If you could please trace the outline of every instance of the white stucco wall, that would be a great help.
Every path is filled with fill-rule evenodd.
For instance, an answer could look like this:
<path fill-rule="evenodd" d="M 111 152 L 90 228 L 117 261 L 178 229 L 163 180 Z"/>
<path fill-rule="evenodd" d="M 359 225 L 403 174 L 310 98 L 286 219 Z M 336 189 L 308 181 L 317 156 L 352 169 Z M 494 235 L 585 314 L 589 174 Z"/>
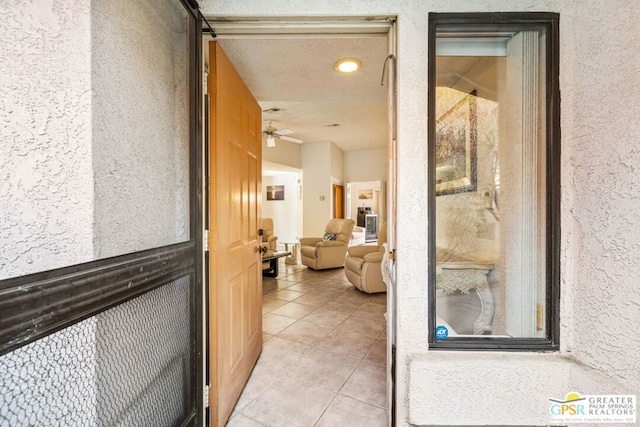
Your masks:
<path fill-rule="evenodd" d="M 0 2 L 0 280 L 93 260 L 93 200 L 91 122 L 90 0 L 79 0 L 66 2 L 9 0 Z M 95 424 L 95 350 L 94 345 L 95 321 L 88 319 L 0 357 L 0 425 L 34 425 L 58 422 Z"/>
<path fill-rule="evenodd" d="M 182 241 L 189 239 L 188 178 L 187 78 L 186 69 L 187 41 L 176 36 L 185 26 L 180 20 L 167 21 L 164 17 L 177 15 L 177 10 L 161 11 L 161 3 L 101 2 L 76 0 L 58 3 L 51 1 L 7 1 L 0 4 L 0 225 L 0 279 L 79 263 L 95 259 Z M 161 42 L 161 36 L 176 43 Z"/>
<path fill-rule="evenodd" d="M 118 0 L 92 3 L 92 110 L 94 149 L 95 189 L 95 252 L 101 258 L 181 242 L 189 239 L 188 172 L 189 168 L 188 89 L 187 39 L 185 19 L 178 19 L 186 13 L 178 2 L 131 1 Z"/>
<path fill-rule="evenodd" d="M 640 167 L 640 102 L 640 34 L 637 23 L 640 18 L 640 3 L 626 2 L 618 8 L 603 0 L 590 0 L 573 6 L 565 17 L 566 24 L 562 26 L 562 64 L 561 79 L 563 116 L 562 123 L 563 149 L 563 243 L 563 299 L 572 302 L 570 311 L 564 317 L 563 330 L 567 331 L 563 348 L 585 364 L 595 367 L 630 387 L 631 391 L 640 396 L 640 364 L 636 361 L 640 350 L 640 293 L 638 289 L 640 242 L 640 231 L 635 225 L 640 207 L 640 183 L 636 175 Z"/>
<path fill-rule="evenodd" d="M 9 1 L 0 1 L 0 279 L 46 270 L 92 260 L 93 185 L 90 178 L 92 173 L 91 116 L 91 81 L 89 0 L 68 1 L 54 7 L 53 1 Z"/>
<path fill-rule="evenodd" d="M 473 353 L 455 352 L 431 352 L 413 356 L 409 365 L 409 376 L 408 392 L 410 396 L 408 423 L 418 425 L 523 425 L 549 425 L 549 398 L 564 399 L 568 391 L 578 391 L 582 394 L 626 394 L 630 391 L 612 381 L 608 376 L 574 360 L 552 354 L 542 354 L 482 352 Z"/>
<path fill-rule="evenodd" d="M 116 3 L 85 0 L 54 1 L 50 0 L 0 1 L 0 279 L 71 265 L 110 255 L 188 239 L 188 212 L 185 208 L 188 198 L 188 139 L 170 140 L 177 148 L 172 150 L 152 144 L 146 147 L 156 156 L 144 172 L 127 170 L 120 178 L 133 189 L 145 187 L 151 195 L 127 205 L 107 196 L 106 187 L 97 188 L 96 182 L 112 171 L 104 166 L 115 157 L 106 158 L 101 148 L 120 150 L 118 160 L 125 162 L 143 150 L 142 145 L 123 144 L 118 131 L 135 131 L 131 122 L 113 120 L 105 126 L 105 113 L 118 109 L 134 115 L 144 109 L 138 104 L 146 99 L 132 93 L 108 98 L 111 93 L 99 92 L 108 85 L 116 86 L 123 81 L 105 73 L 114 58 L 94 55 L 121 49 L 123 45 L 104 47 L 109 31 L 96 22 L 124 24 L 118 29 L 138 33 L 136 14 L 105 8 Z M 57 332 L 0 357 L 0 425 L 98 425 L 96 375 L 100 354 L 96 349 L 96 333 L 101 321 L 94 317 Z M 126 217 L 126 231 L 154 235 L 157 228 L 171 239 L 144 240 L 142 247 L 135 247 L 117 230 L 103 228 L 105 213 L 99 209 L 110 202 L 112 213 Z M 160 20 L 143 31 L 158 45 L 177 49 L 183 61 L 187 45 L 172 46 L 165 41 L 176 39 L 159 11 Z M 145 130 L 154 125 L 170 127 L 174 135 L 188 130 L 173 118 L 180 111 L 161 105 L 162 118 L 152 123 L 147 116 L 139 117 Z M 159 93 L 169 99 L 185 93 L 186 77 L 172 78 L 174 70 L 170 70 L 171 82 L 158 89 Z M 150 74 L 148 68 L 131 66 L 126 73 L 138 82 L 142 80 L 141 73 L 158 85 L 162 76 Z M 147 223 L 137 224 L 135 211 L 141 201 L 152 215 Z M 162 222 L 158 218 L 167 203 L 169 222 Z M 155 176 L 157 182 L 149 186 L 143 180 Z M 117 180 L 111 175 L 109 186 L 117 187 Z M 160 3 L 154 0 L 148 4 L 158 8 Z M 162 54 L 155 49 L 150 55 Z M 182 313 L 185 307 L 175 306 Z"/>
<path fill-rule="evenodd" d="M 352 1 L 328 0 L 304 3 L 287 0 L 248 2 L 237 0 L 200 1 L 206 15 L 294 16 L 305 15 L 398 15 L 398 83 L 397 304 L 397 419 L 399 424 L 549 424 L 547 397 L 561 396 L 571 390 L 583 393 L 639 393 L 640 371 L 634 355 L 640 352 L 640 294 L 637 290 L 639 232 L 633 227 L 639 206 L 636 172 L 640 167 L 640 135 L 638 94 L 640 90 L 640 35 L 635 24 L 640 18 L 640 6 L 633 2 L 618 3 L 616 7 L 604 0 L 588 0 L 580 2 L 542 0 L 481 2 L 477 1 L 404 1 L 396 0 Z M 561 31 L 562 149 L 561 352 L 548 354 L 505 353 L 429 352 L 427 338 L 427 182 L 427 24 L 428 12 L 471 12 L 475 11 L 547 11 L 560 13 Z M 446 411 L 453 403 L 456 414 Z"/>

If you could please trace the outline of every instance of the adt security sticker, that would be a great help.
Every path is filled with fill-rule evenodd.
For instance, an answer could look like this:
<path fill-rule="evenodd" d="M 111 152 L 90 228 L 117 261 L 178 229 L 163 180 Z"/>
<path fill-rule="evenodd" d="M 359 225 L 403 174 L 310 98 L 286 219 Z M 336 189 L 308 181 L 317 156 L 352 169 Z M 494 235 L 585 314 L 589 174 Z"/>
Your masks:
<path fill-rule="evenodd" d="M 435 332 L 436 339 L 441 340 L 443 340 L 447 338 L 448 336 L 448 329 L 444 326 L 440 325 L 436 327 Z"/>

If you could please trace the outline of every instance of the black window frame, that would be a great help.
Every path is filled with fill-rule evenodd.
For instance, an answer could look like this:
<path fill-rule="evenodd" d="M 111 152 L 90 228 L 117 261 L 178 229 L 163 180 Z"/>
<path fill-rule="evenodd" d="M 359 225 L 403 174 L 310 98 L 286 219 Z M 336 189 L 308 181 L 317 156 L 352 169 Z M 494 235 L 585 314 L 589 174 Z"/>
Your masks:
<path fill-rule="evenodd" d="M 559 14 L 548 12 L 512 12 L 482 13 L 430 13 L 428 20 L 428 209 L 428 264 L 429 268 L 428 281 L 428 340 L 430 349 L 444 350 L 558 351 L 560 335 L 560 192 L 560 100 L 559 77 Z M 449 338 L 445 340 L 435 339 L 436 287 L 436 244 L 435 240 L 436 230 L 435 222 L 436 206 L 435 162 L 436 120 L 435 103 L 436 85 L 436 39 L 437 27 L 443 25 L 493 25 L 529 25 L 533 24 L 546 27 L 547 35 L 545 50 L 546 58 L 546 159 L 547 163 L 546 178 L 546 322 L 546 338 L 515 338 L 493 337 L 489 335 L 470 338 Z"/>

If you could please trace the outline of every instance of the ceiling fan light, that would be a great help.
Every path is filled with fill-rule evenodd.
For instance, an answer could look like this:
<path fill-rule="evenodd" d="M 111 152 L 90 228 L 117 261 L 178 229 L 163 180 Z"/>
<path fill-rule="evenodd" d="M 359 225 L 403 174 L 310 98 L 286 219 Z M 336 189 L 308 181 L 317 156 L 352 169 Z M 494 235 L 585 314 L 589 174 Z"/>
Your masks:
<path fill-rule="evenodd" d="M 273 136 L 268 136 L 267 139 L 267 147 L 274 147 L 276 146 L 275 139 Z"/>
<path fill-rule="evenodd" d="M 334 63 L 334 70 L 343 73 L 352 73 L 359 70 L 362 66 L 362 62 L 355 58 L 344 58 L 339 60 Z"/>

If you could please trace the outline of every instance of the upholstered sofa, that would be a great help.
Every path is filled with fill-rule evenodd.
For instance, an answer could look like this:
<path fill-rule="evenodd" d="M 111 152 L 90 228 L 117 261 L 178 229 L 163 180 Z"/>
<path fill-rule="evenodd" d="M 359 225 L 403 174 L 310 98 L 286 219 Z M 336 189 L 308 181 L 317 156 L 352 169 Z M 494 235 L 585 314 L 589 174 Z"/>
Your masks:
<path fill-rule="evenodd" d="M 378 235 L 378 245 L 369 245 L 353 246 L 349 247 L 344 266 L 345 275 L 352 284 L 361 291 L 369 293 L 386 292 L 387 288 L 382 276 L 381 263 L 385 253 L 383 245 L 386 241 L 386 222 L 382 222 Z"/>
<path fill-rule="evenodd" d="M 301 262 L 308 267 L 316 270 L 341 267 L 344 265 L 345 256 L 347 252 L 348 245 L 354 225 L 354 221 L 350 219 L 334 219 L 329 221 L 325 228 L 325 233 L 323 237 L 304 237 L 299 240 L 301 244 L 300 248 Z"/>

